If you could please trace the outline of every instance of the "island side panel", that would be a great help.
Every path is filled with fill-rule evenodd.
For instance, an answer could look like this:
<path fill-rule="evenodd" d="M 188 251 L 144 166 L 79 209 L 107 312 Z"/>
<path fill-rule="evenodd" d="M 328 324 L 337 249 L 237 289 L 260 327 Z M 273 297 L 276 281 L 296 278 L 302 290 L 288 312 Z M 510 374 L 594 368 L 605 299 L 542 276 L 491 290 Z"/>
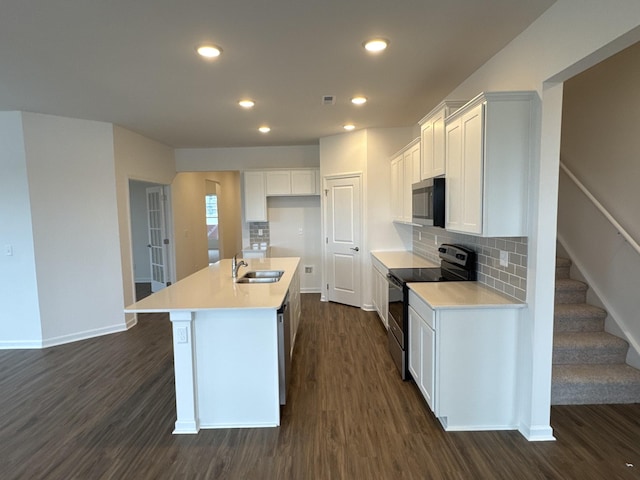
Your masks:
<path fill-rule="evenodd" d="M 197 395 L 197 388 L 195 372 L 195 345 L 193 331 L 193 322 L 194 316 L 192 312 L 178 311 L 169 313 L 172 324 L 176 397 L 176 408 L 177 418 L 173 434 L 194 434 L 199 432 L 197 405 L 196 401 Z"/>
<path fill-rule="evenodd" d="M 200 428 L 266 427 L 280 425 L 277 318 L 275 309 L 200 310 L 195 313 L 194 330 L 196 362 L 198 417 Z"/>

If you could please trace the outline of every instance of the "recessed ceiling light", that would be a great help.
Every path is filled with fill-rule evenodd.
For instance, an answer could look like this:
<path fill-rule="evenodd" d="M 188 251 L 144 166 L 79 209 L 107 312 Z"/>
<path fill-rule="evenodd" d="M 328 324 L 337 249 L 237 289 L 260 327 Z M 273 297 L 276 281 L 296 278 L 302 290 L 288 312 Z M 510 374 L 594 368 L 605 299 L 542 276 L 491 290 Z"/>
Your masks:
<path fill-rule="evenodd" d="M 364 48 L 368 51 L 374 53 L 380 52 L 386 49 L 390 42 L 388 40 L 381 38 L 376 38 L 367 41 L 363 43 Z"/>
<path fill-rule="evenodd" d="M 252 108 L 255 104 L 256 103 L 252 100 L 248 99 L 243 99 L 245 100 L 240 100 L 238 103 L 241 107 L 246 108 Z"/>
<path fill-rule="evenodd" d="M 260 126 L 258 130 L 262 133 L 269 133 L 271 129 L 267 126 Z"/>
<path fill-rule="evenodd" d="M 205 58 L 214 58 L 218 57 L 222 53 L 222 49 L 216 45 L 210 44 L 205 44 L 197 47 L 196 50 L 198 54 Z"/>
<path fill-rule="evenodd" d="M 351 99 L 351 102 L 356 105 L 361 105 L 367 102 L 367 98 L 363 96 L 356 96 Z"/>
<path fill-rule="evenodd" d="M 347 124 L 342 127 L 346 130 L 349 131 L 350 131 L 355 129 L 355 125 L 351 124 Z"/>

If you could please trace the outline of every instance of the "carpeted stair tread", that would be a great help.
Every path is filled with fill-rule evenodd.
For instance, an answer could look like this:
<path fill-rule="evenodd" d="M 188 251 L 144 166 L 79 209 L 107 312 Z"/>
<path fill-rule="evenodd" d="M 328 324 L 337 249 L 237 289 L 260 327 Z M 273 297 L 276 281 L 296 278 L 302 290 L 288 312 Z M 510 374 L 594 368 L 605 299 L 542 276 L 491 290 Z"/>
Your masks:
<path fill-rule="evenodd" d="M 625 364 L 617 364 L 613 365 L 553 365 L 553 380 L 551 396 L 551 403 L 555 405 L 578 404 L 604 404 L 627 403 L 640 403 L 640 371 Z"/>
<path fill-rule="evenodd" d="M 590 364 L 601 363 L 605 364 L 624 363 L 629 344 L 624 340 L 605 332 L 595 332 L 573 333 L 555 333 L 553 345 L 553 364 Z"/>
<path fill-rule="evenodd" d="M 586 299 L 586 293 L 588 286 L 583 282 L 571 279 L 556 279 L 555 284 L 555 304 L 572 303 L 576 304 L 579 303 L 584 303 Z"/>
<path fill-rule="evenodd" d="M 601 308 L 584 303 L 574 304 L 566 303 L 568 304 L 556 304 L 554 310 L 554 332 L 589 332 L 602 331 L 604 328 L 604 321 L 608 313 Z"/>

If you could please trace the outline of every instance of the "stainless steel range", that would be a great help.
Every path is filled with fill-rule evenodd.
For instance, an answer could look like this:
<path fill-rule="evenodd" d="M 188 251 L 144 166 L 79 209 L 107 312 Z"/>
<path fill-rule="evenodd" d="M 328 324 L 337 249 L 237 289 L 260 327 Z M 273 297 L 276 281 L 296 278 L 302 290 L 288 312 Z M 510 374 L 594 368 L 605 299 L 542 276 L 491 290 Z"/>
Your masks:
<path fill-rule="evenodd" d="M 390 353 L 400 372 L 403 380 L 410 379 L 408 368 L 408 290 L 407 283 L 418 282 L 466 281 L 472 281 L 476 279 L 476 257 L 475 252 L 462 246 L 447 244 L 443 244 L 438 248 L 441 266 L 433 268 L 408 268 L 390 269 L 387 276 L 389 288 L 388 318 L 389 322 L 388 339 Z"/>

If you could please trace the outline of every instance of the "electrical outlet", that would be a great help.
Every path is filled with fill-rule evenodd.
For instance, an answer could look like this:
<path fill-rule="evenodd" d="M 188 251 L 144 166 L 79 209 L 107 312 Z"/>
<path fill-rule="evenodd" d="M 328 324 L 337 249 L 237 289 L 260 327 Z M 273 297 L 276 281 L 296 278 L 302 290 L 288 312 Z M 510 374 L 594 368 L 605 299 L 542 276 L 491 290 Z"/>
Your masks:
<path fill-rule="evenodd" d="M 6 256 L 12 256 L 13 254 L 13 250 L 12 245 L 4 245 L 4 252 Z"/>
<path fill-rule="evenodd" d="M 176 342 L 179 343 L 187 343 L 188 341 L 187 328 L 185 327 L 180 327 L 176 328 Z"/>
<path fill-rule="evenodd" d="M 508 267 L 509 260 L 509 256 L 507 251 L 502 251 L 501 249 L 500 254 L 500 265 L 504 267 Z"/>
<path fill-rule="evenodd" d="M 312 274 L 313 272 L 313 266 L 309 265 L 305 265 L 304 268 L 304 273 L 307 274 Z"/>
<path fill-rule="evenodd" d="M 258 229 L 258 236 L 262 237 L 263 235 L 263 229 Z"/>

